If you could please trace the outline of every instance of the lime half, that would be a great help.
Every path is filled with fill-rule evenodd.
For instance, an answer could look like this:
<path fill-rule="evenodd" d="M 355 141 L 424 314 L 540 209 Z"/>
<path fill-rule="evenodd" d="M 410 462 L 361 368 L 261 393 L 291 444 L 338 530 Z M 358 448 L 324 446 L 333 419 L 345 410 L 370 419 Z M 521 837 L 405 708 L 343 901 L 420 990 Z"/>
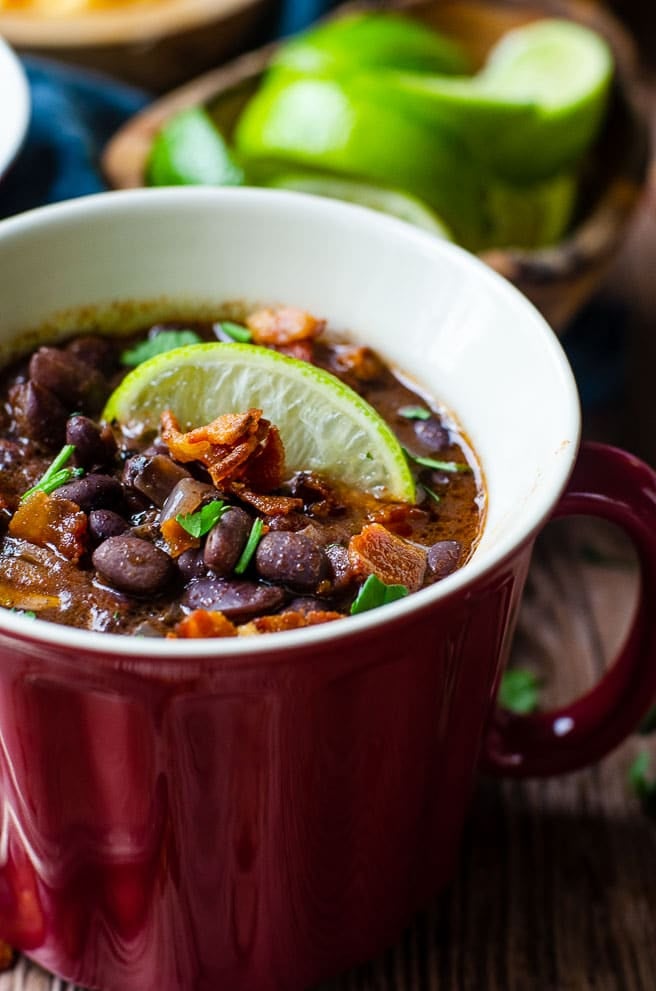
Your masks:
<path fill-rule="evenodd" d="M 287 468 L 291 471 L 312 470 L 352 488 L 383 498 L 412 502 L 415 496 L 413 479 L 401 446 L 387 424 L 369 404 L 333 375 L 312 365 L 257 346 L 236 344 L 210 343 L 177 348 L 143 363 L 128 375 L 110 397 L 102 416 L 107 421 L 117 421 L 133 429 L 157 428 L 162 410 L 171 409 L 184 430 L 204 424 L 223 414 L 258 407 L 279 430 L 285 447 Z"/>
<path fill-rule="evenodd" d="M 325 175 L 309 173 L 289 173 L 273 177 L 267 184 L 271 188 L 291 190 L 337 199 L 363 206 L 398 218 L 425 230 L 443 239 L 452 240 L 452 234 L 433 210 L 419 199 L 403 192 L 361 182 Z"/>
<path fill-rule="evenodd" d="M 156 136 L 152 146 L 146 169 L 148 184 L 156 186 L 187 185 L 241 185 L 244 181 L 243 172 L 234 160 L 222 136 L 205 110 L 197 107 L 177 113 L 168 121 Z"/>

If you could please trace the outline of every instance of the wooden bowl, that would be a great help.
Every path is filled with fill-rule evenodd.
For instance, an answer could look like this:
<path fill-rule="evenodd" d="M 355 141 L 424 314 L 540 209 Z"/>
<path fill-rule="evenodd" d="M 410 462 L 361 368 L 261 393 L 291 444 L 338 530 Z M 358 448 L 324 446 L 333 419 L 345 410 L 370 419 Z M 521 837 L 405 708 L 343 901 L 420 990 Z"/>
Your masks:
<path fill-rule="evenodd" d="M 597 288 L 621 242 L 630 217 L 647 179 L 649 153 L 648 128 L 635 99 L 637 62 L 631 40 L 616 20 L 601 9 L 573 0 L 488 0 L 405 0 L 387 5 L 447 32 L 462 41 L 479 64 L 489 49 L 507 30 L 543 16 L 569 17 L 598 31 L 610 43 L 618 66 L 606 125 L 589 159 L 574 226 L 567 238 L 554 247 L 538 250 L 502 249 L 483 252 L 482 256 L 489 265 L 509 279 L 536 304 L 557 332 L 563 331 L 576 312 Z M 143 186 L 145 165 L 154 134 L 175 111 L 202 103 L 212 110 L 224 133 L 229 136 L 244 105 L 255 90 L 275 46 L 267 46 L 199 78 L 163 98 L 128 122 L 115 136 L 104 151 L 103 166 L 110 185 L 119 188 Z"/>
<path fill-rule="evenodd" d="M 266 10 L 272 6 L 272 0 L 136 0 L 69 16 L 61 15 L 48 17 L 41 14 L 0 11 L 0 32 L 17 50 L 59 59 L 111 74 L 135 85 L 156 91 L 164 91 L 217 64 L 246 44 Z"/>

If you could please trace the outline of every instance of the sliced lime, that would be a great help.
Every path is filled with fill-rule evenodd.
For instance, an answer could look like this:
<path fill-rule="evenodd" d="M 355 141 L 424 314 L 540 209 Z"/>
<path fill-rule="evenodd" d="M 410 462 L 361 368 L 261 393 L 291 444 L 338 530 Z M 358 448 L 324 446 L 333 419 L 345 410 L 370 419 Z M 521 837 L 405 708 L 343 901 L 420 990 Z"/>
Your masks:
<path fill-rule="evenodd" d="M 162 410 L 171 409 L 185 430 L 204 424 L 225 413 L 258 408 L 279 428 L 285 447 L 287 469 L 319 472 L 348 486 L 384 498 L 414 502 L 414 482 L 400 444 L 386 423 L 370 405 L 333 375 L 314 366 L 253 345 L 212 343 L 186 346 L 158 356 L 138 366 L 111 395 L 102 417 L 138 429 L 157 428 Z"/>
<path fill-rule="evenodd" d="M 375 67 L 387 67 L 447 74 L 469 72 L 469 61 L 463 49 L 455 42 L 415 20 L 391 13 L 384 14 L 360 12 L 333 19 L 283 44 L 273 60 L 273 64 L 305 74 L 336 74 L 352 68 Z"/>
<path fill-rule="evenodd" d="M 169 120 L 156 136 L 151 149 L 146 169 L 147 183 L 154 186 L 189 185 L 241 185 L 244 180 L 243 172 L 234 160 L 222 136 L 205 110 L 201 108 L 193 108 L 178 113 Z"/>
<path fill-rule="evenodd" d="M 488 247 L 519 247 L 542 248 L 556 243 L 563 237 L 571 223 L 576 203 L 578 187 L 578 176 L 574 173 L 564 173 L 554 177 L 525 186 L 497 181 L 489 183 L 485 193 L 485 210 L 489 226 Z"/>
<path fill-rule="evenodd" d="M 331 172 L 400 189 L 420 198 L 433 206 L 463 244 L 475 247 L 480 240 L 481 174 L 468 152 L 456 138 L 370 96 L 353 89 L 349 81 L 293 77 L 274 73 L 246 106 L 235 131 L 236 148 L 246 161 L 260 160 L 281 162 L 280 170 L 291 165 Z"/>
<path fill-rule="evenodd" d="M 571 21 L 553 19 L 538 21 L 508 33 L 493 50 L 479 82 L 498 98 L 514 100 L 519 97 L 534 101 L 538 111 L 534 120 L 504 134 L 495 154 L 498 166 L 502 167 L 508 177 L 526 180 L 544 177 L 575 164 L 596 137 L 605 113 L 613 72 L 613 58 L 609 46 L 597 33 Z"/>
<path fill-rule="evenodd" d="M 268 186 L 272 188 L 292 190 L 341 200 L 353 203 L 394 216 L 447 240 L 453 239 L 450 231 L 433 210 L 417 198 L 403 192 L 352 180 L 337 178 L 329 175 L 309 173 L 287 173 L 275 177 L 268 182 Z"/>

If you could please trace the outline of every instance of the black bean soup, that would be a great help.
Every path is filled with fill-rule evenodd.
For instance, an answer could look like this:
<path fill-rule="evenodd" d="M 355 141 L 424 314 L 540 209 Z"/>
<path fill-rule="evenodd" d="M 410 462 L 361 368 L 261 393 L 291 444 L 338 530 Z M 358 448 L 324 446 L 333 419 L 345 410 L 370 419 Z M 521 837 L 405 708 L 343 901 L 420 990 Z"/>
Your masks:
<path fill-rule="evenodd" d="M 291 307 L 254 311 L 239 325 L 225 321 L 156 325 L 126 339 L 78 334 L 52 346 L 43 346 L 5 369 L 0 378 L 0 606 L 20 613 L 83 629 L 141 636 L 192 637 L 254 635 L 322 623 L 380 605 L 437 582 L 469 560 L 480 534 L 486 501 L 472 451 L 452 421 L 408 388 L 373 351 L 327 335 L 322 321 Z M 107 398 L 131 367 L 155 353 L 185 342 L 245 340 L 321 366 L 351 386 L 385 418 L 406 450 L 417 485 L 415 505 L 380 501 L 305 470 L 288 474 L 278 430 L 258 410 L 238 411 L 191 432 L 164 415 L 161 429 L 136 438 L 98 419 Z M 195 459 L 186 452 L 198 441 L 214 460 Z"/>

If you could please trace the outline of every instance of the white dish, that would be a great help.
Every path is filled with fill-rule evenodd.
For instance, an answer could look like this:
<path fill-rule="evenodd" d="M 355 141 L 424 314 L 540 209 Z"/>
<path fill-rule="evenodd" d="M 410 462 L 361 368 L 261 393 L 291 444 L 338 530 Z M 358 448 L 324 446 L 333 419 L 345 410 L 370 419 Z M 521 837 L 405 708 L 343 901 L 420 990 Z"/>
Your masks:
<path fill-rule="evenodd" d="M 30 100 L 27 79 L 20 63 L 11 48 L 0 37 L 0 180 L 5 173 L 21 147 L 28 127 L 30 112 Z"/>

